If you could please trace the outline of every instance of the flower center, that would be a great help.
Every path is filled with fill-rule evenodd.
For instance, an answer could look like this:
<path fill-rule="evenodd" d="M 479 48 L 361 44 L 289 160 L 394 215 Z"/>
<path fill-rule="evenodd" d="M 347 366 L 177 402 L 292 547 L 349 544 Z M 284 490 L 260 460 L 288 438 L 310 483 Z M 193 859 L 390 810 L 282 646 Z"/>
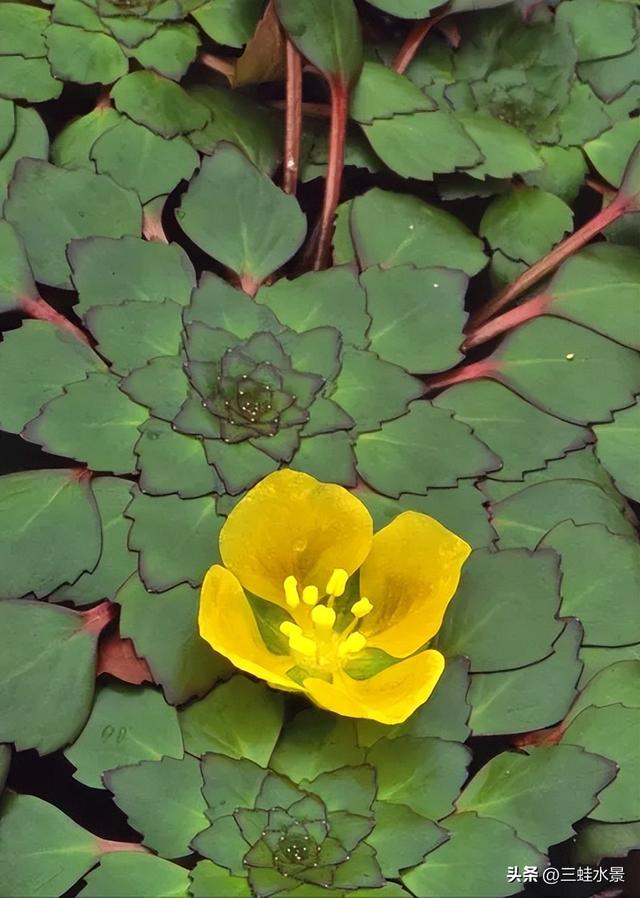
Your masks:
<path fill-rule="evenodd" d="M 350 621 L 339 630 L 336 625 L 338 616 L 334 607 L 335 600 L 343 595 L 347 586 L 348 574 L 344 569 L 336 568 L 328 579 L 323 596 L 316 585 L 307 585 L 300 591 L 298 582 L 293 575 L 287 577 L 283 585 L 286 604 L 295 612 L 297 623 L 286 621 L 280 625 L 280 631 L 288 638 L 290 651 L 299 658 L 302 667 L 312 667 L 325 671 L 334 670 L 342 666 L 350 657 L 359 653 L 366 647 L 367 640 L 358 630 L 360 622 L 374 608 L 369 599 L 363 596 L 350 606 Z"/>

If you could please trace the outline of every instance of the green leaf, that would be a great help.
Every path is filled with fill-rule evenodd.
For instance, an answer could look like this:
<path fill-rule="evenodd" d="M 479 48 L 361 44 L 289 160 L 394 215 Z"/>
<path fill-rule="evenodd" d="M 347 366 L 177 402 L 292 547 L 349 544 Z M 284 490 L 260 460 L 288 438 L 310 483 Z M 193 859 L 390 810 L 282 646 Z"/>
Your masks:
<path fill-rule="evenodd" d="M 361 282 L 366 292 L 367 308 L 372 321 L 368 334 L 371 349 L 383 359 L 394 363 L 414 373 L 432 373 L 446 370 L 456 365 L 463 358 L 458 348 L 466 318 L 464 298 L 468 280 L 463 273 L 440 268 L 418 269 L 408 266 L 401 266 L 390 269 L 372 268 L 362 273 Z"/>
<path fill-rule="evenodd" d="M 571 520 L 577 525 L 596 523 L 603 524 L 613 533 L 634 537 L 634 527 L 623 515 L 624 501 L 621 497 L 616 501 L 598 485 L 589 481 L 576 479 L 557 479 L 532 485 L 490 506 L 492 524 L 498 534 L 501 548 L 523 547 L 534 549 L 546 534 L 557 524 L 567 519 L 569 508 Z"/>
<path fill-rule="evenodd" d="M 597 804 L 597 794 L 615 778 L 615 766 L 604 758 L 584 751 L 576 746 L 555 745 L 529 749 L 521 753 L 505 752 L 493 758 L 483 766 L 466 787 L 456 804 L 458 812 L 472 811 L 482 817 L 497 819 L 512 826 L 518 836 L 542 851 L 575 835 L 571 824 L 585 817 Z"/>
<path fill-rule="evenodd" d="M 459 587 L 447 610 L 435 643 L 444 656 L 464 655 L 469 658 L 471 673 L 490 672 L 519 668 L 548 657 L 564 625 L 556 618 L 560 602 L 559 588 L 560 574 L 557 557 L 553 551 L 540 550 L 535 553 L 514 549 L 497 553 L 484 550 L 474 552 L 464 565 Z M 502 633 L 504 638 L 496 645 L 496 633 Z"/>
<path fill-rule="evenodd" d="M 113 477 L 97 477 L 92 480 L 91 486 L 99 513 L 102 530 L 102 549 L 97 566 L 90 572 L 84 573 L 71 584 L 60 587 L 48 597 L 48 601 L 61 602 L 69 601 L 78 606 L 83 606 L 105 599 L 113 599 L 118 589 L 136 568 L 136 555 L 128 547 L 128 535 L 130 523 L 124 516 L 124 511 L 131 498 L 131 485 L 128 481 Z"/>
<path fill-rule="evenodd" d="M 0 395 L 0 422 L 3 430 L 13 433 L 21 432 L 25 424 L 35 416 L 46 402 L 62 394 L 66 384 L 82 380 L 91 372 L 105 372 L 104 362 L 87 345 L 72 334 L 48 322 L 40 321 L 25 321 L 20 328 L 5 333 L 0 349 L 0 381 L 12 384 L 11 392 L 3 391 Z M 29 365 L 24 366 L 28 357 Z"/>
<path fill-rule="evenodd" d="M 427 18 L 432 9 L 436 8 L 439 4 L 436 0 L 370 0 L 371 4 L 376 7 L 395 16 L 410 19 Z"/>
<path fill-rule="evenodd" d="M 321 774 L 312 781 L 302 781 L 301 787 L 321 799 L 330 813 L 341 811 L 370 817 L 372 804 L 376 796 L 376 776 L 374 768 L 367 764 L 356 767 L 344 767 Z"/>
<path fill-rule="evenodd" d="M 85 29 L 87 31 L 106 31 L 105 27 L 102 23 L 99 16 L 89 4 L 85 4 L 82 0 L 57 0 L 52 11 L 52 20 L 57 23 L 63 24 Z M 97 7 L 97 3 L 93 3 L 92 6 Z"/>
<path fill-rule="evenodd" d="M 597 438 L 596 452 L 599 459 L 615 480 L 617 486 L 625 495 L 636 501 L 640 501 L 640 475 L 636 467 L 636 452 L 638 436 L 640 432 L 640 403 L 615 413 L 612 423 L 597 426 L 593 429 Z"/>
<path fill-rule="evenodd" d="M 148 407 L 153 415 L 166 421 L 172 421 L 176 416 L 189 396 L 190 388 L 183 364 L 182 356 L 162 356 L 151 359 L 144 367 L 133 370 L 120 384 L 120 389 L 136 402 Z"/>
<path fill-rule="evenodd" d="M 494 198 L 484 214 L 479 229 L 480 235 L 485 237 L 493 250 L 499 249 L 511 259 L 533 264 L 561 240 L 564 234 L 572 229 L 573 216 L 570 208 L 556 196 L 533 187 L 522 187 Z"/>
<path fill-rule="evenodd" d="M 363 349 L 366 344 L 366 333 L 371 323 L 366 307 L 366 295 L 359 283 L 355 271 L 348 266 L 330 268 L 319 272 L 309 272 L 292 280 L 281 278 L 273 285 L 260 288 L 255 300 L 269 307 L 282 324 L 299 333 L 318 327 L 329 326 L 337 327 L 346 343 Z"/>
<path fill-rule="evenodd" d="M 582 186 L 587 170 L 587 165 L 581 150 L 576 147 L 542 146 L 538 151 L 543 164 L 541 169 L 523 174 L 523 179 L 527 185 L 538 188 L 543 191 L 554 194 L 568 204 L 573 202 Z"/>
<path fill-rule="evenodd" d="M 584 328 L 553 317 L 543 316 L 525 324 L 508 334 L 496 352 L 486 361 L 488 373 L 546 412 L 573 423 L 582 424 L 611 420 L 611 412 L 632 403 L 640 376 L 640 357 L 635 353 Z M 588 391 L 583 388 L 586 382 L 592 386 Z"/>
<path fill-rule="evenodd" d="M 378 264 L 385 269 L 408 263 L 420 268 L 439 266 L 461 270 L 471 276 L 483 268 L 486 263 L 481 241 L 474 237 L 460 221 L 449 214 L 411 195 L 391 193 L 375 188 L 353 200 L 350 215 L 350 224 L 353 240 L 361 268 L 367 268 Z"/>
<path fill-rule="evenodd" d="M 280 120 L 273 110 L 236 91 L 207 84 L 196 84 L 190 90 L 190 94 L 210 111 L 211 119 L 204 129 L 190 134 L 189 139 L 196 150 L 211 156 L 220 142 L 227 142 L 237 146 L 260 171 L 269 174 L 274 171 L 282 156 L 282 132 Z"/>
<path fill-rule="evenodd" d="M 190 874 L 191 882 L 189 893 L 194 898 L 208 898 L 216 894 L 223 894 L 229 898 L 252 898 L 252 894 L 246 877 L 232 876 L 227 869 L 220 867 L 209 860 L 203 860 L 198 862 Z"/>
<path fill-rule="evenodd" d="M 402 876 L 402 880 L 415 894 L 437 896 L 441 898 L 502 898 L 520 890 L 519 886 L 508 882 L 506 876 L 506 863 L 522 868 L 528 866 L 543 870 L 547 865 L 547 859 L 528 843 L 517 838 L 512 828 L 497 820 L 480 818 L 474 813 L 453 814 L 443 824 L 450 837 L 448 841 L 431 853 L 423 863 Z"/>
<path fill-rule="evenodd" d="M 258 283 L 289 260 L 299 248 L 306 234 L 306 221 L 295 198 L 284 193 L 265 175 L 255 168 L 236 147 L 225 144 L 217 149 L 212 156 L 204 160 L 198 174 L 191 182 L 176 214 L 181 227 L 190 238 L 203 250 L 244 278 Z M 217 209 L 215 219 L 211 217 L 211 208 Z"/>
<path fill-rule="evenodd" d="M 37 291 L 23 246 L 15 230 L 8 222 L 0 221 L 0 312 L 6 312 L 19 309 L 23 299 L 34 299 L 37 295 Z"/>
<path fill-rule="evenodd" d="M 0 156 L 0 203 L 4 203 L 7 193 L 7 187 L 12 178 L 17 161 L 26 155 L 38 159 L 44 159 L 48 158 L 49 140 L 48 133 L 42 120 L 34 109 L 17 106 L 15 110 L 16 125 L 14 137 L 10 146 L 4 154 Z"/>
<path fill-rule="evenodd" d="M 124 53 L 116 41 L 108 35 L 93 31 L 86 31 L 81 28 L 54 23 L 47 28 L 46 33 L 49 60 L 53 75 L 65 81 L 70 81 L 82 84 L 111 84 L 128 72 L 128 61 Z"/>
<path fill-rule="evenodd" d="M 147 409 L 132 402 L 118 387 L 118 382 L 110 373 L 89 373 L 86 380 L 70 384 L 63 394 L 46 404 L 38 417 L 31 421 L 21 434 L 24 438 L 43 447 L 47 452 L 84 462 L 93 470 L 124 474 L 133 473 L 136 468 L 136 459 L 133 449 L 140 435 L 139 427 L 148 417 Z"/>
<path fill-rule="evenodd" d="M 176 493 L 183 498 L 194 498 L 224 491 L 214 468 L 207 462 L 202 441 L 195 437 L 191 437 L 178 432 L 166 422 L 152 417 L 141 429 L 141 435 L 135 447 L 140 473 L 139 485 L 143 492 L 154 495 L 164 495 Z"/>
<path fill-rule="evenodd" d="M 100 855 L 99 839 L 81 827 L 54 806 L 32 795 L 21 795 L 7 792 L 0 806 L 0 863 L 3 873 L 3 890 L 8 895 L 27 895 L 40 898 L 64 894 L 90 869 L 95 865 Z"/>
<path fill-rule="evenodd" d="M 556 21 L 570 30 L 578 52 L 578 61 L 583 62 L 588 60 L 619 56 L 631 50 L 638 33 L 635 26 L 633 6 L 608 0 L 582 0 L 577 4 L 564 2 L 557 8 Z"/>
<path fill-rule="evenodd" d="M 454 486 L 460 478 L 477 476 L 499 465 L 499 460 L 472 433 L 467 426 L 454 420 L 451 414 L 424 401 L 411 404 L 408 414 L 383 425 L 380 430 L 360 435 L 355 447 L 359 475 L 374 489 L 396 498 L 403 492 L 424 494 L 428 487 L 443 487 Z M 447 453 L 443 455 L 442 448 L 447 445 Z"/>
<path fill-rule="evenodd" d="M 433 737 L 458 742 L 465 742 L 470 732 L 467 724 L 470 708 L 466 698 L 469 685 L 468 669 L 469 665 L 467 659 L 458 658 L 447 660 L 445 668 L 429 700 L 415 711 L 404 724 L 388 726 L 367 720 L 358 720 L 356 724 L 359 745 L 369 747 L 381 738 L 392 739 L 406 735 L 420 738 Z"/>
<path fill-rule="evenodd" d="M 99 106 L 85 115 L 75 119 L 64 128 L 54 139 L 51 149 L 51 162 L 60 167 L 85 168 L 95 172 L 95 166 L 90 156 L 90 151 L 99 137 L 120 123 L 124 119 L 112 106 L 104 107 Z M 81 5 L 83 0 L 75 0 Z"/>
<path fill-rule="evenodd" d="M 409 114 L 421 111 L 429 111 L 435 108 L 435 103 L 407 77 L 380 63 L 366 61 L 351 95 L 350 114 L 352 119 L 361 124 L 368 124 L 378 118 L 388 118 L 398 114 Z"/>
<path fill-rule="evenodd" d="M 303 56 L 324 74 L 327 79 L 346 86 L 353 83 L 360 73 L 363 59 L 362 39 L 359 20 L 353 0 L 276 0 L 275 7 L 279 18 L 289 37 Z"/>
<path fill-rule="evenodd" d="M 289 465 L 293 470 L 303 471 L 325 482 L 334 482 L 350 487 L 354 486 L 357 480 L 353 445 L 349 435 L 343 432 L 320 434 L 303 438 L 299 448 Z"/>
<path fill-rule="evenodd" d="M 555 275 L 545 293 L 545 309 L 549 314 L 570 320 L 587 327 L 624 345 L 640 350 L 640 299 L 637 288 L 640 271 L 640 253 L 630 247 L 602 243 L 591 246 L 569 259 Z"/>
<path fill-rule="evenodd" d="M 380 801 L 374 804 L 376 825 L 366 842 L 373 847 L 376 853 L 377 860 L 384 875 L 390 877 L 399 877 L 401 869 L 413 867 L 422 862 L 425 856 L 448 838 L 446 832 L 430 820 L 426 819 L 404 804 L 396 804 Z"/>
<path fill-rule="evenodd" d="M 581 640 L 582 632 L 579 622 L 570 620 L 554 645 L 554 651 L 550 656 L 536 664 L 510 671 L 472 675 L 469 696 L 472 708 L 470 724 L 473 735 L 495 735 L 530 731 L 554 725 L 564 717 L 576 695 L 575 685 L 580 674 L 581 664 L 577 655 Z"/>
<path fill-rule="evenodd" d="M 406 735 L 389 740 L 381 739 L 368 752 L 367 761 L 375 767 L 378 787 L 377 800 L 406 805 L 418 814 L 434 820 L 439 820 L 451 812 L 467 775 L 467 768 L 471 759 L 471 751 L 463 745 L 436 738 L 417 738 Z"/>
<path fill-rule="evenodd" d="M 356 739 L 356 726 L 355 721 L 314 709 L 301 711 L 285 728 L 283 733 L 277 744 L 270 762 L 271 768 L 297 782 L 314 779 L 320 774 L 336 769 L 342 765 L 359 766 L 364 762 L 364 750 L 358 746 Z"/>
<path fill-rule="evenodd" d="M 3 637 L 3 650 L 0 656 L 0 706 L 4 709 L 0 724 L 0 742 L 14 742 L 17 750 L 36 749 L 41 756 L 62 748 L 75 738 L 87 719 L 93 698 L 98 628 L 74 611 L 34 602 L 3 599 L 0 603 L 0 620 Z"/>
<path fill-rule="evenodd" d="M 0 552 L 0 568 L 3 572 L 2 583 L 2 595 L 6 598 L 16 598 L 31 593 L 41 598 L 65 582 L 74 582 L 83 572 L 93 570 L 99 560 L 102 540 L 99 515 L 87 476 L 74 470 L 58 469 L 28 471 L 0 476 L 0 529 L 4 535 Z"/>
<path fill-rule="evenodd" d="M 263 683 L 256 683 L 242 676 L 236 676 L 229 681 L 215 688 L 207 695 L 180 712 L 180 722 L 186 751 L 196 755 L 202 755 L 208 752 L 216 752 L 232 758 L 246 758 L 266 768 L 280 733 L 283 720 L 283 703 L 281 695 L 270 690 Z"/>
<path fill-rule="evenodd" d="M 148 589 L 154 592 L 166 590 L 186 581 L 195 587 L 200 585 L 208 568 L 219 561 L 217 539 L 223 520 L 217 513 L 214 497 L 206 497 L 184 500 L 175 495 L 154 497 L 136 493 L 126 515 L 133 520 L 129 543 L 130 547 L 140 552 L 139 568 L 141 577 Z M 171 521 L 171 527 L 166 526 L 166 521 Z"/>
<path fill-rule="evenodd" d="M 11 748 L 7 745 L 0 745 L 0 796 L 1 796 L 5 786 L 11 763 Z"/>
<path fill-rule="evenodd" d="M 11 55 L 20 55 L 24 57 L 38 57 L 46 55 L 46 44 L 44 38 L 44 31 L 49 23 L 50 13 L 45 9 L 12 2 L 3 4 L 0 8 L 0 56 Z"/>
<path fill-rule="evenodd" d="M 261 17 L 265 4 L 265 0 L 210 0 L 193 12 L 193 16 L 205 33 L 215 41 L 220 44 L 239 48 L 251 38 Z"/>
<path fill-rule="evenodd" d="M 589 160 L 600 175 L 613 186 L 617 187 L 621 185 L 627 164 L 632 153 L 640 140 L 640 121 L 635 117 L 617 122 L 610 128 L 584 145 L 584 151 Z"/>
<path fill-rule="evenodd" d="M 127 852 L 109 853 L 101 859 L 100 865 L 86 877 L 86 885 L 78 894 L 84 898 L 120 898 L 126 894 L 128 898 L 144 898 L 151 894 L 168 898 L 183 898 L 189 883 L 188 871 L 177 865 L 158 857 L 147 854 Z"/>
<path fill-rule="evenodd" d="M 637 850 L 640 845 L 640 821 L 618 824 L 610 824 L 587 821 L 586 825 L 581 829 L 575 841 L 572 858 L 575 863 L 588 865 L 597 866 L 603 857 L 625 857 L 631 852 Z"/>
<path fill-rule="evenodd" d="M 4 99 L 0 99 L 0 159 L 12 142 L 15 132 L 15 124 L 16 120 L 15 111 L 15 105 L 12 101 Z"/>
<path fill-rule="evenodd" d="M 69 248 L 69 256 L 73 272 L 73 282 L 79 294 L 78 313 L 84 315 L 92 306 L 113 305 L 128 301 L 140 301 L 160 303 L 168 299 L 180 305 L 187 305 L 196 280 L 194 269 L 186 253 L 176 244 L 162 244 L 136 238 L 126 237 L 118 240 L 103 238 L 92 238 L 75 242 Z"/>
<path fill-rule="evenodd" d="M 106 773 L 104 778 L 107 788 L 112 792 L 116 804 L 126 815 L 131 826 L 143 835 L 143 843 L 163 857 L 171 859 L 185 857 L 191 853 L 190 842 L 196 834 L 207 827 L 208 822 L 204 812 L 206 805 L 201 793 L 202 781 L 199 761 L 188 755 L 180 759 L 164 757 L 159 760 L 143 761 L 137 764 L 119 767 Z"/>
<path fill-rule="evenodd" d="M 409 375 L 403 368 L 379 358 L 375 353 L 347 348 L 343 352 L 341 369 L 336 381 L 336 387 L 331 397 L 355 422 L 359 432 L 375 430 L 385 421 L 399 417 L 407 411 L 409 403 L 423 394 L 424 390 L 423 384 L 416 378 Z"/>
<path fill-rule="evenodd" d="M 97 346 L 102 356 L 110 360 L 113 372 L 126 375 L 136 368 L 142 367 L 153 358 L 160 356 L 178 355 L 180 349 L 182 332 L 181 305 L 168 299 L 161 302 L 132 301 L 119 304 L 90 307 L 84 316 L 86 325 L 97 340 Z"/>
<path fill-rule="evenodd" d="M 228 444 L 221 440 L 206 439 L 205 444 L 205 450 L 209 463 L 214 465 L 225 486 L 227 492 L 231 495 L 236 495 L 253 486 L 264 477 L 279 467 L 279 463 L 254 447 L 247 442 L 235 444 Z"/>
<path fill-rule="evenodd" d="M 472 177 L 484 180 L 488 177 L 499 178 L 510 178 L 513 174 L 539 170 L 543 164 L 539 154 L 528 137 L 522 132 L 508 123 L 483 112 L 458 113 L 457 119 L 478 148 L 484 158 L 482 162 L 466 171 Z"/>
<path fill-rule="evenodd" d="M 132 639 L 137 655 L 145 659 L 152 673 L 154 681 L 161 685 L 168 701 L 174 705 L 181 704 L 208 691 L 219 678 L 227 674 L 229 667 L 227 660 L 213 651 L 199 635 L 197 620 L 200 593 L 185 583 L 160 594 L 149 594 L 138 576 L 134 574 L 119 591 L 115 599 L 121 607 L 119 628 L 121 635 Z"/>
<path fill-rule="evenodd" d="M 599 673 L 609 666 L 625 661 L 640 661 L 640 643 L 621 647 L 580 647 L 580 659 L 584 665 L 578 686 L 583 687 L 587 684 Z"/>
<path fill-rule="evenodd" d="M 115 237 L 139 234 L 141 225 L 141 207 L 134 194 L 118 186 L 108 177 L 79 169 L 74 170 L 58 168 L 40 160 L 25 158 L 17 164 L 4 209 L 5 216 L 15 227 L 23 241 L 36 280 L 54 287 L 71 288 L 70 269 L 65 253 L 67 245 L 72 239 L 100 235 Z"/>
<path fill-rule="evenodd" d="M 92 710 L 84 728 L 76 740 L 64 753 L 76 769 L 74 778 L 85 785 L 100 789 L 104 789 L 103 774 L 108 770 L 145 760 L 160 760 L 165 754 L 177 759 L 183 756 L 183 746 L 175 709 L 165 703 L 161 693 L 151 688 L 132 687 L 121 683 L 113 683 L 101 687 L 97 692 Z"/>
<path fill-rule="evenodd" d="M 45 58 L 34 58 L 26 59 L 21 56 L 14 55 L 10 56 L 0 56 L 0 75 L 1 95 L 6 98 L 13 99 L 22 99 L 32 103 L 39 103 L 58 98 L 62 91 L 63 83 L 53 77 L 50 66 Z"/>
<path fill-rule="evenodd" d="M 162 137 L 169 138 L 205 127 L 209 119 L 208 111 L 204 106 L 192 97 L 178 84 L 151 71 L 138 71 L 129 74 L 120 79 L 112 90 L 111 95 L 117 110 L 139 124 L 145 126 Z"/>
<path fill-rule="evenodd" d="M 380 118 L 361 126 L 366 137 L 375 152 L 389 168 L 403 177 L 431 181 L 436 173 L 441 174 L 475 166 L 482 158 L 479 148 L 452 113 L 437 110 L 426 112 L 416 112 L 409 115 L 403 114 L 387 119 Z"/>
<path fill-rule="evenodd" d="M 635 820 L 640 817 L 640 796 L 636 787 L 640 773 L 640 760 L 638 755 L 636 738 L 640 719 L 640 709 L 628 708 L 620 704 L 613 704 L 606 707 L 589 707 L 576 716 L 562 736 L 562 744 L 581 746 L 588 751 L 602 755 L 613 761 L 619 768 L 615 780 L 600 793 L 598 806 L 590 814 L 591 819 L 614 823 Z"/>
<path fill-rule="evenodd" d="M 619 702 L 627 707 L 640 708 L 640 662 L 636 660 L 622 660 L 605 667 L 587 681 L 588 682 L 572 706 L 569 713 L 565 719 L 566 724 L 572 722 L 579 713 L 586 708 L 592 706 L 602 707 Z"/>
<path fill-rule="evenodd" d="M 124 120 L 98 138 L 91 148 L 91 159 L 95 162 L 98 173 L 110 175 L 117 183 L 136 192 L 141 202 L 145 203 L 158 196 L 170 193 L 181 180 L 190 178 L 199 162 L 199 156 L 182 136 L 168 140 L 131 121 Z"/>
<path fill-rule="evenodd" d="M 568 452 L 582 447 L 591 440 L 590 432 L 586 428 L 577 426 L 545 414 L 498 383 L 486 379 L 450 387 L 433 400 L 435 406 L 452 410 L 456 420 L 461 421 L 473 429 L 474 434 L 484 442 L 503 461 L 500 470 L 491 473 L 492 478 L 503 480 L 520 480 L 526 472 L 545 467 L 549 459 L 561 457 Z"/>
<path fill-rule="evenodd" d="M 596 523 L 577 526 L 569 519 L 553 528 L 543 539 L 541 545 L 551 547 L 559 554 L 562 577 L 561 587 L 562 599 L 561 612 L 563 616 L 578 617 L 584 629 L 584 641 L 591 645 L 624 645 L 640 640 L 640 620 L 637 607 L 637 598 L 640 593 L 640 546 L 635 539 L 611 533 L 605 525 Z"/>
<path fill-rule="evenodd" d="M 268 772 L 251 761 L 245 759 L 235 760 L 222 755 L 210 753 L 204 756 L 201 762 L 201 769 L 204 781 L 203 795 L 207 804 L 207 815 L 212 822 L 233 813 L 236 808 L 253 808 Z"/>
<path fill-rule="evenodd" d="M 183 22 L 171 25 L 166 25 L 153 35 L 139 44 L 132 50 L 131 55 L 138 60 L 143 67 L 152 69 L 161 74 L 178 81 L 185 75 L 191 63 L 195 60 L 200 43 L 199 33 L 193 25 Z"/>

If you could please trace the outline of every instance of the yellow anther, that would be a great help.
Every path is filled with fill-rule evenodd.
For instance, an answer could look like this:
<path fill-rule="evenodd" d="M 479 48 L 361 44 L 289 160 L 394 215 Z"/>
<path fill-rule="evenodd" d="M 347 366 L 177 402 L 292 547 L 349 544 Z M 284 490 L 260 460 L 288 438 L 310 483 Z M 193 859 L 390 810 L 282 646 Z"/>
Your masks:
<path fill-rule="evenodd" d="M 337 597 L 343 596 L 348 578 L 348 573 L 344 569 L 336 568 L 333 571 L 327 583 L 326 589 L 326 593 L 332 596 Z"/>
<path fill-rule="evenodd" d="M 317 604 L 319 596 L 319 592 L 317 587 L 313 585 L 309 585 L 303 588 L 302 601 L 309 606 L 313 606 Z"/>
<path fill-rule="evenodd" d="M 350 635 L 339 645 L 338 652 L 341 658 L 349 654 L 354 654 L 360 652 L 366 646 L 367 640 L 361 633 L 356 632 Z"/>
<path fill-rule="evenodd" d="M 371 612 L 373 606 L 367 597 L 362 597 L 352 605 L 351 612 L 357 619 L 361 619 Z"/>
<path fill-rule="evenodd" d="M 280 624 L 279 630 L 289 639 L 294 636 L 303 634 L 301 628 L 292 622 L 290 621 L 285 621 Z"/>
<path fill-rule="evenodd" d="M 295 634 L 289 638 L 289 646 L 294 651 L 309 657 L 315 657 L 317 649 L 316 642 L 312 639 L 299 634 Z"/>
<path fill-rule="evenodd" d="M 336 619 L 336 614 L 334 610 L 324 605 L 318 605 L 311 610 L 311 617 L 312 621 L 318 628 L 330 630 L 332 629 Z"/>
<path fill-rule="evenodd" d="M 296 578 L 292 575 L 289 575 L 284 581 L 284 585 L 285 599 L 288 606 L 295 609 L 300 603 L 300 598 L 298 593 L 297 582 Z"/>

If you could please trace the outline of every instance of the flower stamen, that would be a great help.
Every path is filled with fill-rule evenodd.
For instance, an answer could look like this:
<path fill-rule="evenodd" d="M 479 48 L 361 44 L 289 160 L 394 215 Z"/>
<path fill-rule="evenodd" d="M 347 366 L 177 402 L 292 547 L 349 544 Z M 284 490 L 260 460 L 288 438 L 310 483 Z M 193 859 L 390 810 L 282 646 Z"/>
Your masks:
<path fill-rule="evenodd" d="M 319 596 L 319 591 L 317 587 L 313 585 L 309 585 L 304 587 L 302 596 L 302 600 L 306 605 L 313 606 L 317 604 Z"/>
<path fill-rule="evenodd" d="M 346 655 L 358 653 L 365 648 L 367 641 L 365 637 L 360 633 L 356 632 L 351 634 L 338 646 L 338 654 L 343 659 Z"/>
<path fill-rule="evenodd" d="M 315 640 L 300 634 L 295 634 L 289 638 L 289 645 L 292 651 L 297 652 L 311 658 L 315 658 L 317 654 L 317 646 Z"/>
<path fill-rule="evenodd" d="M 292 575 L 286 577 L 283 584 L 286 603 L 290 608 L 297 608 L 300 603 L 300 597 L 298 591 L 298 586 L 296 578 Z"/>
<path fill-rule="evenodd" d="M 333 570 L 333 571 L 326 585 L 326 593 L 332 598 L 336 598 L 342 596 L 345 590 L 348 578 L 348 574 L 346 570 L 338 568 Z"/>
<path fill-rule="evenodd" d="M 294 636 L 302 634 L 302 629 L 291 621 L 285 621 L 280 624 L 279 628 L 280 632 L 284 634 L 289 639 Z"/>
<path fill-rule="evenodd" d="M 336 620 L 336 614 L 334 610 L 324 605 L 316 605 L 311 612 L 311 618 L 314 625 L 322 630 L 332 630 Z"/>
<path fill-rule="evenodd" d="M 371 612 L 374 607 L 368 598 L 363 596 L 351 606 L 351 613 L 359 620 L 363 618 Z"/>

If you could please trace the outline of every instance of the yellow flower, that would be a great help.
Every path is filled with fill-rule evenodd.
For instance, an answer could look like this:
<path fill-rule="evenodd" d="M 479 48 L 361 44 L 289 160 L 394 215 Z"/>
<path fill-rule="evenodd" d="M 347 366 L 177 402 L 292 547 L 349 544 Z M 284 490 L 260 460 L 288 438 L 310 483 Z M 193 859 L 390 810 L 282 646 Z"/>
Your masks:
<path fill-rule="evenodd" d="M 447 605 L 455 593 L 463 564 L 471 551 L 467 543 L 428 516 L 408 510 L 374 535 L 370 514 L 357 498 L 340 486 L 322 483 L 306 474 L 286 469 L 269 475 L 246 495 L 228 516 L 220 535 L 220 551 L 224 566 L 215 565 L 207 572 L 200 595 L 199 628 L 203 638 L 237 667 L 281 689 L 306 693 L 318 706 L 345 716 L 372 719 L 389 725 L 405 721 L 431 694 L 444 668 L 444 657 L 434 649 L 422 649 L 440 628 Z M 254 612 L 250 595 L 271 602 L 278 617 L 267 646 Z M 370 677 L 361 678 L 375 660 L 384 660 Z"/>

